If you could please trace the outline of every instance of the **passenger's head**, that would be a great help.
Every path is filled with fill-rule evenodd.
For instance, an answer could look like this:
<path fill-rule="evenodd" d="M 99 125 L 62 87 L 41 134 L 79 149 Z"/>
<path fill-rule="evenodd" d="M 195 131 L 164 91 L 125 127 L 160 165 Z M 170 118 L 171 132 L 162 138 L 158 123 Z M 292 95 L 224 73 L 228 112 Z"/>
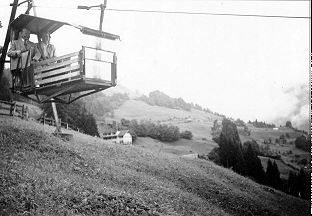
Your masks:
<path fill-rule="evenodd" d="M 19 36 L 25 40 L 29 40 L 30 36 L 30 32 L 27 28 L 23 28 L 20 32 L 20 35 Z"/>
<path fill-rule="evenodd" d="M 45 32 L 41 34 L 42 42 L 46 44 L 49 44 L 50 40 L 51 37 L 49 32 Z"/>

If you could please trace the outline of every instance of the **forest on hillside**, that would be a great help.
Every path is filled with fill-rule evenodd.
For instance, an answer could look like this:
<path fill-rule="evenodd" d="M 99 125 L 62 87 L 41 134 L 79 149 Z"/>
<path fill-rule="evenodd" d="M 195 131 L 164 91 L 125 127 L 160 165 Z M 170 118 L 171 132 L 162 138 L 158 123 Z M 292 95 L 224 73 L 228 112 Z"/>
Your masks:
<path fill-rule="evenodd" d="M 218 145 L 206 156 L 204 155 L 200 158 L 212 160 L 217 164 L 233 170 L 237 173 L 250 178 L 261 184 L 267 185 L 274 188 L 285 192 L 286 193 L 308 200 L 310 197 L 310 180 L 311 170 L 305 168 L 301 168 L 298 173 L 289 172 L 288 180 L 281 179 L 279 169 L 275 161 L 268 160 L 266 169 L 262 166 L 260 158 L 258 156 L 261 154 L 259 145 L 255 140 L 242 143 L 235 123 L 228 119 L 223 119 L 221 131 L 218 136 L 214 136 L 214 140 Z M 311 142 L 303 136 L 301 136 L 296 139 L 296 147 L 306 148 Z"/>
<path fill-rule="evenodd" d="M 144 95 L 138 98 L 137 99 L 145 102 L 150 105 L 155 106 L 160 106 L 169 108 L 174 109 L 179 109 L 187 111 L 189 111 L 192 109 L 196 109 L 210 113 L 212 112 L 208 108 L 204 108 L 198 104 L 190 103 L 185 102 L 181 97 L 177 98 L 173 98 L 158 90 L 152 92 L 150 92 L 148 96 Z"/>

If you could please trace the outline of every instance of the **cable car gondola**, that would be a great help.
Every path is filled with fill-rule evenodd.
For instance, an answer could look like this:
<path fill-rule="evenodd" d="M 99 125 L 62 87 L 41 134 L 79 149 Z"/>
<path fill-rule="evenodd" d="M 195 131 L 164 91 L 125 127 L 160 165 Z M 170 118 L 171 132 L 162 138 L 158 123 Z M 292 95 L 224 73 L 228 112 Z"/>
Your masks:
<path fill-rule="evenodd" d="M 22 75 L 22 80 L 26 73 L 30 73 L 32 82 L 31 85 L 25 85 L 25 82 L 17 82 L 13 75 L 12 91 L 28 98 L 35 100 L 40 103 L 50 102 L 53 97 L 55 102 L 70 103 L 84 96 L 92 94 L 106 89 L 111 87 L 116 86 L 117 74 L 117 57 L 115 52 L 95 47 L 86 46 L 82 46 L 80 50 L 61 56 L 56 57 L 38 62 L 32 62 L 30 56 L 30 51 L 26 51 L 18 58 L 11 58 L 10 65 L 11 71 L 19 71 Z M 25 28 L 29 29 L 31 34 L 41 35 L 44 31 L 52 34 L 64 25 L 79 29 L 82 34 L 110 40 L 115 40 L 120 39 L 120 36 L 82 26 L 29 15 L 22 14 L 10 23 L 11 35 L 11 41 L 16 38 L 18 32 Z M 97 71 L 88 66 L 94 63 L 98 64 Z"/>

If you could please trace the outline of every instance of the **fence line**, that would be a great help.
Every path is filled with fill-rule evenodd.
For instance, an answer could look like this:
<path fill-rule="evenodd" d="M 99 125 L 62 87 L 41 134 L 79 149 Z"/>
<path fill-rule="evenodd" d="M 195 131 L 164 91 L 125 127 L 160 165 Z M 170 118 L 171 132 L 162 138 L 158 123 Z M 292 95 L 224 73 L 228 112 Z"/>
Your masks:
<path fill-rule="evenodd" d="M 29 110 L 28 106 L 19 104 L 15 101 L 6 101 L 0 100 L 0 115 L 3 115 L 20 117 L 20 118 L 28 120 L 29 116 Z M 39 120 L 39 123 L 46 124 L 53 126 L 56 126 L 55 120 L 52 118 L 41 117 Z M 59 120 L 62 128 L 74 130 L 79 132 L 79 128 L 75 127 L 75 126 L 70 124 L 66 122 L 62 122 L 60 118 Z"/>
<path fill-rule="evenodd" d="M 39 123 L 42 123 L 44 125 L 46 124 L 52 126 L 56 126 L 56 123 L 54 119 L 52 118 L 48 118 L 43 116 L 43 118 L 42 116 L 39 120 Z M 70 124 L 66 122 L 62 122 L 61 119 L 59 119 L 61 127 L 67 129 L 75 130 L 79 132 L 79 128 L 77 128 Z"/>
<path fill-rule="evenodd" d="M 29 116 L 29 113 L 28 106 L 17 104 L 17 102 L 15 101 L 10 101 L 12 102 L 6 101 L 4 101 L 0 100 L 0 110 L 5 111 L 7 112 L 0 112 L 1 115 L 16 116 L 27 120 Z"/>

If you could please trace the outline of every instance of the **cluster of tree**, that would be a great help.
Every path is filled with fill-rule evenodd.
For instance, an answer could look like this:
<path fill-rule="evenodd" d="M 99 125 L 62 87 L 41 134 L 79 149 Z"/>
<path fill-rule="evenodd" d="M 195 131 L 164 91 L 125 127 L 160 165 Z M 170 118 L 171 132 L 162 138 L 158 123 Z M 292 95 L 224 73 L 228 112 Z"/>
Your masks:
<path fill-rule="evenodd" d="M 1 81 L 0 79 L 0 100 L 6 101 L 10 101 L 13 97 L 10 89 L 10 85 L 9 78 L 4 74 L 8 74 L 9 73 L 9 69 L 5 69 L 3 74 L 1 78 L 0 76 Z"/>
<path fill-rule="evenodd" d="M 209 153 L 208 158 L 218 164 L 231 169 L 239 174 L 250 177 L 259 183 L 267 185 L 279 190 L 282 190 L 291 194 L 297 194 L 304 199 L 310 190 L 308 186 L 310 182 L 309 181 L 308 174 L 302 170 L 296 175 L 290 174 L 290 180 L 284 184 L 280 177 L 280 173 L 277 165 L 275 161 L 273 162 L 269 159 L 267 163 L 267 168 L 265 172 L 258 156 L 260 152 L 259 146 L 254 140 L 246 142 L 242 145 L 237 130 L 236 125 L 228 119 L 224 119 L 222 123 L 222 130 L 220 136 L 215 139 L 219 146 L 215 148 Z"/>
<path fill-rule="evenodd" d="M 190 141 L 193 137 L 193 135 L 191 131 L 185 130 L 186 131 L 182 131 L 180 134 L 180 138 L 189 139 Z"/>
<path fill-rule="evenodd" d="M 242 120 L 238 118 L 238 119 L 233 122 L 238 126 L 242 127 L 245 126 L 245 122 Z"/>
<path fill-rule="evenodd" d="M 133 135 L 132 133 L 139 137 L 150 137 L 161 141 L 170 142 L 176 141 L 180 139 L 180 132 L 178 127 L 174 126 L 170 126 L 166 124 L 156 124 L 150 121 L 142 121 L 139 123 L 135 120 L 130 120 L 122 119 L 121 122 L 121 126 L 130 130 L 130 134 Z M 183 134 L 189 134 L 187 133 L 189 132 L 185 133 Z"/>
<path fill-rule="evenodd" d="M 282 182 L 280 177 L 280 173 L 277 165 L 275 161 L 275 159 L 273 163 L 272 162 L 269 158 L 267 165 L 266 176 L 267 177 L 266 180 L 267 185 L 271 186 L 272 187 L 280 190 L 281 188 L 282 190 Z"/>
<path fill-rule="evenodd" d="M 311 150 L 311 140 L 306 138 L 306 137 L 302 135 L 302 136 L 297 137 L 295 141 L 295 145 L 297 149 L 298 148 L 308 152 Z"/>
<path fill-rule="evenodd" d="M 292 125 L 291 121 L 286 121 L 286 122 L 285 126 L 291 128 L 293 128 Z"/>
<path fill-rule="evenodd" d="M 289 175 L 288 180 L 285 184 L 284 191 L 285 192 L 294 196 L 304 198 L 302 199 L 310 200 L 311 191 L 310 186 L 310 180 L 311 173 L 301 168 L 299 172 L 300 173 L 296 173 L 290 172 Z"/>
<path fill-rule="evenodd" d="M 219 160 L 214 162 L 216 162 L 227 168 L 231 168 L 236 172 L 243 175 L 246 174 L 246 165 L 243 154 L 242 146 L 237 129 L 236 125 L 228 119 L 223 119 L 222 124 L 222 130 L 220 135 L 216 138 L 214 138 L 214 141 L 219 145 L 218 149 L 213 153 L 218 153 L 218 157 L 215 157 Z"/>
<path fill-rule="evenodd" d="M 298 132 L 308 135 L 308 132 L 304 130 L 300 130 L 292 126 L 292 125 L 291 121 L 286 121 L 285 127 L 291 128 L 292 129 L 296 132 Z"/>
<path fill-rule="evenodd" d="M 249 120 L 248 123 L 253 125 L 254 127 L 261 128 L 273 128 L 277 126 L 274 124 L 269 124 L 265 122 L 257 121 L 257 118 L 256 120 L 252 122 Z"/>
<path fill-rule="evenodd" d="M 212 112 L 207 108 L 204 108 L 197 104 L 189 103 L 185 102 L 182 98 L 173 98 L 158 90 L 152 92 L 151 93 L 150 91 L 149 96 L 143 95 L 137 99 L 145 102 L 150 105 L 155 106 L 160 106 L 175 109 L 180 109 L 184 110 L 189 111 L 192 109 L 196 109 L 210 113 Z"/>
<path fill-rule="evenodd" d="M 61 120 L 70 124 L 74 127 L 87 134 L 94 136 L 99 136 L 98 130 L 95 118 L 92 114 L 88 112 L 82 100 L 77 101 L 70 104 L 56 104 L 57 108 L 58 116 Z M 45 116 L 53 118 L 54 117 L 52 107 L 50 103 L 47 103 L 42 106 Z"/>
<path fill-rule="evenodd" d="M 101 92 L 99 92 L 99 93 L 91 95 L 80 100 L 82 100 L 86 104 L 86 108 L 88 112 L 92 113 L 97 116 L 102 116 L 109 113 L 113 113 L 113 110 L 118 108 L 120 106 L 127 100 L 129 100 L 129 96 L 125 93 L 124 94 L 120 93 L 116 93 L 110 96 L 105 95 Z"/>
<path fill-rule="evenodd" d="M 228 118 L 226 116 L 217 112 L 213 112 L 214 115 L 224 118 Z"/>

